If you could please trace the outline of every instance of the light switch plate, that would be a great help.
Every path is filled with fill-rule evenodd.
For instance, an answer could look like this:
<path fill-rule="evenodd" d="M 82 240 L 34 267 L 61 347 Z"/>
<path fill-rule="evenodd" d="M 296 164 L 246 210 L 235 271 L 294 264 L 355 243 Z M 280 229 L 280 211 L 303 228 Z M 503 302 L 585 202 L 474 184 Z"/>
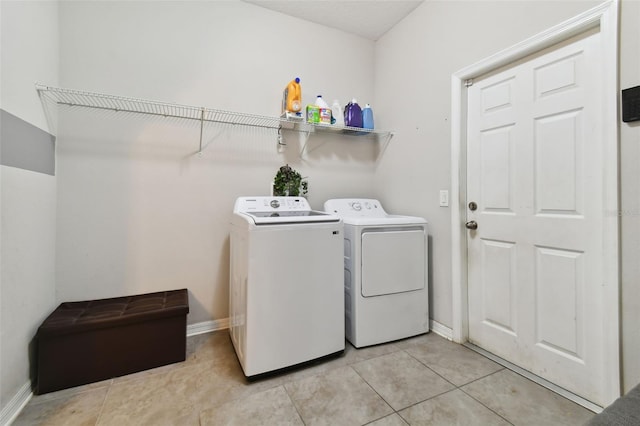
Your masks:
<path fill-rule="evenodd" d="M 448 190 L 440 190 L 440 199 L 439 197 L 441 207 L 448 207 L 449 205 L 449 194 Z"/>

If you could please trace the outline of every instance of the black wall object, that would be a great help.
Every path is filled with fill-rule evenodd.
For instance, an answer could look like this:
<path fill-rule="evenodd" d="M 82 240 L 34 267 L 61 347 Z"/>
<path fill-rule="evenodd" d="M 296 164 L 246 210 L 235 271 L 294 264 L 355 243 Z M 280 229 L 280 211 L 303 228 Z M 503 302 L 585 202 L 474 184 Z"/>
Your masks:
<path fill-rule="evenodd" d="M 640 86 L 635 87 L 622 90 L 622 110 L 623 122 L 627 122 L 640 121 Z"/>

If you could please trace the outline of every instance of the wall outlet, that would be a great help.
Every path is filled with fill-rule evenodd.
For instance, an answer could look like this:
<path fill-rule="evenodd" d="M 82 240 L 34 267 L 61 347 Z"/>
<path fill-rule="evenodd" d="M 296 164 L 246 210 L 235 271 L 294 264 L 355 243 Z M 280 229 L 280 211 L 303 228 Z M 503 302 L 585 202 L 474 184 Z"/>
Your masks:
<path fill-rule="evenodd" d="M 440 190 L 439 198 L 440 206 L 443 207 L 448 207 L 449 205 L 449 194 L 448 190 Z"/>

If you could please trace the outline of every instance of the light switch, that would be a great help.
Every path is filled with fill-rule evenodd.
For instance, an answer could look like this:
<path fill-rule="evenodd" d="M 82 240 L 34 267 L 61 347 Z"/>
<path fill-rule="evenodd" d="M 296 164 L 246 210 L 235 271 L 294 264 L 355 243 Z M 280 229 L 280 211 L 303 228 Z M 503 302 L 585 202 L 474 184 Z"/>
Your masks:
<path fill-rule="evenodd" d="M 449 205 L 449 194 L 448 190 L 440 190 L 440 206 L 444 207 L 448 207 Z"/>

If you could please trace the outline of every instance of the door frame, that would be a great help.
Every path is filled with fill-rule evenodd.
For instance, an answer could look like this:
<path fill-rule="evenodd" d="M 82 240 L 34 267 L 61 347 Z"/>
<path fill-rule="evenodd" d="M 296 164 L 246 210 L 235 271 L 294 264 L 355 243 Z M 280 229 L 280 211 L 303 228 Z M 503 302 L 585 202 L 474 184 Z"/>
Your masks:
<path fill-rule="evenodd" d="M 603 228 L 603 270 L 605 281 L 602 286 L 603 314 L 604 357 L 606 384 L 605 394 L 608 401 L 613 402 L 621 393 L 619 295 L 620 278 L 619 265 L 619 177 L 618 172 L 619 146 L 618 123 L 618 20 L 619 0 L 609 0 L 585 12 L 476 63 L 455 72 L 452 77 L 451 152 L 451 203 L 452 315 L 452 337 L 456 343 L 468 342 L 467 241 L 464 226 L 466 219 L 466 175 L 467 171 L 466 144 L 466 115 L 467 103 L 465 85 L 468 80 L 504 66 L 593 28 L 600 28 L 603 61 L 602 86 L 604 101 L 600 108 L 603 119 L 603 140 L 610 142 L 603 144 L 601 152 L 604 166 L 603 175 L 603 204 L 605 211 Z"/>

